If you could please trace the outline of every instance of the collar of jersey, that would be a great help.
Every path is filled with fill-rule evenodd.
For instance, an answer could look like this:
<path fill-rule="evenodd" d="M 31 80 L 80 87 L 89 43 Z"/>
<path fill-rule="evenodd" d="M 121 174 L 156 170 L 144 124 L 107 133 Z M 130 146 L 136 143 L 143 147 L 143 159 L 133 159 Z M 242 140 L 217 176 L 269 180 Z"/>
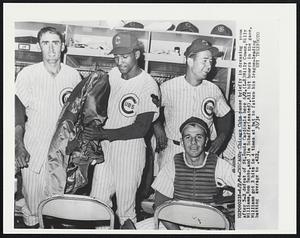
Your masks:
<path fill-rule="evenodd" d="M 194 166 L 189 164 L 188 163 L 186 159 L 185 153 L 183 153 L 184 163 L 185 161 L 186 166 L 188 166 L 190 168 L 201 168 L 205 166 L 207 160 L 208 154 L 208 152 L 205 152 L 205 158 L 202 164 L 198 166 Z"/>
<path fill-rule="evenodd" d="M 185 88 L 196 89 L 203 84 L 207 83 L 206 82 L 206 80 L 204 79 L 201 84 L 196 86 L 192 86 L 191 84 L 186 81 L 185 76 L 184 74 L 182 77 L 182 80 L 183 78 Z"/>

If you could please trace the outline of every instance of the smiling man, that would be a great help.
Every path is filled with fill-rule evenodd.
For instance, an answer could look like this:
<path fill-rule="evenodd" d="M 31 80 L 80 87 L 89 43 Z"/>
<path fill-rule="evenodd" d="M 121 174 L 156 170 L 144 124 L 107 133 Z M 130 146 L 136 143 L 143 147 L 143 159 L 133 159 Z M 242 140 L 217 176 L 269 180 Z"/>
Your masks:
<path fill-rule="evenodd" d="M 75 86 L 80 82 L 81 78 L 77 71 L 61 62 L 61 55 L 65 48 L 64 39 L 63 35 L 53 27 L 45 27 L 38 32 L 37 39 L 42 55 L 42 62 L 28 66 L 21 70 L 17 76 L 16 83 L 15 112 L 16 117 L 15 126 L 15 163 L 17 170 L 21 168 L 22 178 L 22 190 L 26 204 L 22 210 L 25 224 L 29 227 L 38 227 L 38 223 L 37 208 L 42 199 L 43 190 L 45 186 L 45 166 L 47 159 L 47 155 L 52 136 L 60 113 L 65 102 Z M 27 116 L 27 121 L 24 120 Z"/>
<path fill-rule="evenodd" d="M 138 40 L 134 34 L 130 32 L 120 32 L 112 38 L 113 49 L 110 53 L 114 55 L 114 59 L 117 66 L 109 72 L 109 81 L 111 89 L 108 105 L 108 118 L 103 128 L 85 128 L 84 137 L 88 139 L 98 139 L 103 140 L 101 144 L 103 149 L 105 161 L 101 164 L 97 164 L 95 168 L 91 192 L 90 196 L 95 197 L 111 205 L 111 196 L 116 192 L 117 210 L 122 230 L 131 227 L 126 225 L 136 223 L 135 203 L 136 192 L 141 180 L 142 173 L 145 165 L 145 146 L 144 137 L 148 131 L 153 121 L 158 117 L 159 109 L 152 101 L 153 96 L 158 97 L 158 87 L 154 79 L 147 73 L 138 66 L 138 60 L 141 55 Z"/>
<path fill-rule="evenodd" d="M 184 150 L 185 151 L 177 154 L 161 169 L 151 187 L 155 190 L 155 200 L 154 207 L 156 208 L 165 202 L 172 199 L 177 200 L 194 201 L 208 204 L 212 204 L 217 201 L 218 195 L 220 190 L 218 188 L 230 187 L 232 192 L 235 185 L 235 178 L 232 165 L 225 160 L 221 159 L 215 154 L 206 152 L 205 148 L 208 141 L 209 129 L 207 125 L 202 119 L 195 117 L 191 117 L 182 123 L 179 130 L 181 134 L 181 144 Z M 154 229 L 153 217 L 137 223 L 137 229 Z M 169 229 L 174 230 L 183 228 L 176 224 L 165 221 L 163 221 L 163 226 L 159 229 Z M 233 217 L 229 219 L 233 222 Z"/>
<path fill-rule="evenodd" d="M 171 159 L 174 155 L 182 150 L 179 143 L 180 135 L 178 128 L 185 120 L 192 116 L 198 117 L 205 121 L 210 129 L 208 137 L 212 141 L 208 152 L 217 153 L 221 152 L 223 146 L 225 146 L 226 140 L 230 134 L 233 122 L 232 112 L 218 86 L 206 79 L 213 66 L 214 58 L 220 56 L 218 49 L 202 38 L 196 38 L 186 50 L 184 54 L 186 58 L 186 74 L 172 79 L 166 82 L 161 85 L 161 106 L 165 121 L 157 120 L 154 125 L 154 133 L 156 137 L 158 147 L 160 151 L 161 167 Z M 216 119 L 217 130 L 215 129 L 214 120 L 214 116 Z"/>

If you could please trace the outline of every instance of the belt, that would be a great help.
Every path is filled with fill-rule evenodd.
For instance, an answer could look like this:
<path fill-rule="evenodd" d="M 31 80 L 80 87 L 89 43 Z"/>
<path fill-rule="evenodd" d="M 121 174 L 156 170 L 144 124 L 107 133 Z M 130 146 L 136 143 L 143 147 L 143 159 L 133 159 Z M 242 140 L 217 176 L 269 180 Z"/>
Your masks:
<path fill-rule="evenodd" d="M 174 144 L 179 146 L 180 144 L 180 142 L 175 140 L 173 140 L 173 142 Z"/>

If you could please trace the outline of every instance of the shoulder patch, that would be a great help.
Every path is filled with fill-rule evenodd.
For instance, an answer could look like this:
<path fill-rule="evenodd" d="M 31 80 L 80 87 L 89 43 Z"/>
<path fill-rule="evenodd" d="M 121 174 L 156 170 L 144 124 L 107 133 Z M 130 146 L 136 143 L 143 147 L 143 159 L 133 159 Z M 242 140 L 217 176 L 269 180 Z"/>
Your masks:
<path fill-rule="evenodd" d="M 160 101 L 158 96 L 154 94 L 151 94 L 152 102 L 158 107 L 160 107 Z"/>

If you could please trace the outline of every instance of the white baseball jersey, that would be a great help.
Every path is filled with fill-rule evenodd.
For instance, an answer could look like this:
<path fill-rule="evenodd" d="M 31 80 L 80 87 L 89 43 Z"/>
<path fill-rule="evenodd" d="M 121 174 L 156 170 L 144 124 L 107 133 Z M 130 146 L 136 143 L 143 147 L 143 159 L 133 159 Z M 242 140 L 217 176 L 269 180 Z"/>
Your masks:
<path fill-rule="evenodd" d="M 104 128 L 108 128 L 111 129 L 123 127 L 133 124 L 135 120 L 137 115 L 147 112 L 155 112 L 153 122 L 158 116 L 159 109 L 157 107 L 152 101 L 151 93 L 158 96 L 158 87 L 155 81 L 149 74 L 144 71 L 135 77 L 128 80 L 121 79 L 121 74 L 119 70 L 115 66 L 109 73 L 109 81 L 111 86 L 111 90 L 109 99 L 108 103 L 107 116 L 108 118 L 105 124 Z"/>
<path fill-rule="evenodd" d="M 161 87 L 162 106 L 165 107 L 164 112 L 166 122 L 165 127 L 166 134 L 169 139 L 180 141 L 181 136 L 179 129 L 180 125 L 189 118 L 193 116 L 200 118 L 206 122 L 212 133 L 213 133 L 213 116 L 222 117 L 226 115 L 230 110 L 230 109 L 219 87 L 212 83 L 204 79 L 201 84 L 197 86 L 193 86 L 186 81 L 184 76 L 179 76 L 163 83 Z M 210 139 L 214 139 L 216 135 L 212 134 Z"/>
<path fill-rule="evenodd" d="M 236 143 L 235 132 L 235 128 L 233 128 L 233 131 L 230 139 L 226 147 L 222 153 L 222 158 L 229 160 L 232 163 L 234 163 L 235 154 L 236 150 Z M 230 96 L 230 100 L 229 100 L 231 108 L 235 111 L 235 94 L 231 94 Z"/>
<path fill-rule="evenodd" d="M 46 160 L 49 147 L 56 126 L 57 120 L 63 105 L 74 88 L 81 79 L 79 73 L 74 69 L 61 63 L 61 70 L 54 79 L 41 62 L 24 68 L 18 75 L 16 81 L 16 94 L 25 107 L 28 120 L 25 126 L 24 144 L 31 156 L 29 164 L 30 169 L 38 173 Z"/>
<path fill-rule="evenodd" d="M 232 162 L 235 157 L 236 145 L 235 133 L 233 132 L 231 137 L 226 147 L 222 153 L 222 157 L 225 159 L 230 160 Z"/>
<path fill-rule="evenodd" d="M 213 113 L 218 117 L 224 117 L 230 110 L 220 89 L 214 84 L 204 79 L 201 84 L 197 86 L 193 86 L 186 81 L 184 76 L 179 76 L 163 83 L 161 86 L 161 106 L 164 107 L 165 123 L 165 130 L 168 140 L 167 148 L 159 153 L 158 162 L 160 169 L 169 160 L 173 158 L 174 155 L 183 151 L 182 147 L 173 143 L 173 140 L 180 141 L 181 135 L 179 129 L 182 123 L 192 116 L 200 118 L 205 121 L 210 129 L 210 139 L 216 139 L 216 133 L 213 121 Z"/>
<path fill-rule="evenodd" d="M 80 82 L 81 78 L 78 72 L 74 69 L 61 63 L 61 70 L 55 77 L 51 76 L 44 66 L 43 62 L 35 64 L 25 67 L 18 75 L 16 81 L 16 94 L 25 107 L 26 111 L 27 119 L 25 126 L 24 143 L 26 148 L 30 155 L 29 168 L 22 169 L 23 181 L 28 181 L 23 183 L 23 191 L 29 211 L 33 217 L 26 221 L 29 225 L 33 225 L 37 223 L 36 211 L 41 195 L 40 184 L 42 179 L 37 179 L 34 173 L 39 174 L 47 159 L 47 155 L 49 147 L 56 125 L 60 113 L 63 105 L 75 86 Z"/>
<path fill-rule="evenodd" d="M 145 144 L 143 138 L 128 140 L 117 140 L 112 142 L 104 141 L 102 143 L 105 161 L 101 164 L 96 165 L 94 172 L 92 187 L 91 196 L 111 205 L 110 196 L 116 192 L 117 202 L 117 213 L 120 219 L 122 225 L 129 217 L 132 221 L 136 221 L 135 206 L 135 200 L 136 192 L 140 182 L 145 162 Z M 144 71 L 137 76 L 128 80 L 122 79 L 118 68 L 113 68 L 109 74 L 109 78 L 111 89 L 108 105 L 108 118 L 104 127 L 108 129 L 114 129 L 128 126 L 134 123 L 137 115 L 147 112 L 155 112 L 154 120 L 158 117 L 159 109 L 152 101 L 151 94 L 158 96 L 158 86 L 152 77 Z"/>

